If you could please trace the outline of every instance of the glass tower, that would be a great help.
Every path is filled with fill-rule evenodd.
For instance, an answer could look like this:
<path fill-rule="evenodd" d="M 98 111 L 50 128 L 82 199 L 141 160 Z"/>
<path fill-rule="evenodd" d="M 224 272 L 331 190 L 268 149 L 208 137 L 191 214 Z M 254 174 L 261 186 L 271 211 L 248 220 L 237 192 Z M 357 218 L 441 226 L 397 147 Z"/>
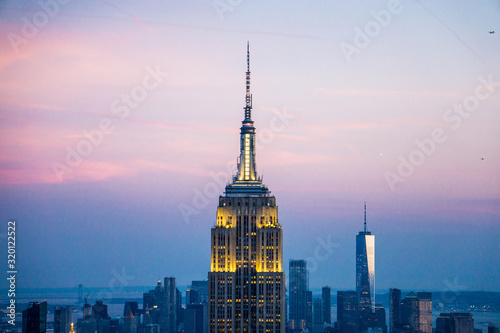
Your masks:
<path fill-rule="evenodd" d="M 209 333 L 230 332 L 276 332 L 284 333 L 285 326 L 285 279 L 282 267 L 282 229 L 278 221 L 278 209 L 275 198 L 257 175 L 255 157 L 255 127 L 251 118 L 252 98 L 250 88 L 249 49 L 247 44 L 246 102 L 240 135 L 240 153 L 237 172 L 231 183 L 226 186 L 224 195 L 219 198 L 216 224 L 211 230 L 211 270 L 208 275 L 209 308 L 208 306 Z"/>
<path fill-rule="evenodd" d="M 358 301 L 359 325 L 360 332 L 361 332 L 367 329 L 370 316 L 375 311 L 375 237 L 366 228 L 366 204 L 365 202 L 364 211 L 364 231 L 361 231 L 356 237 L 356 289 Z"/>

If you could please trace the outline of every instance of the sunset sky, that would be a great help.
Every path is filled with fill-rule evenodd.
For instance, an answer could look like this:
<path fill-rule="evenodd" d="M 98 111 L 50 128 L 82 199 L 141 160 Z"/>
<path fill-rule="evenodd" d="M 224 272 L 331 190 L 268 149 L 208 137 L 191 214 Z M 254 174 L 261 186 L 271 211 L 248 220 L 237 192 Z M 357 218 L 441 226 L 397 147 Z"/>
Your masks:
<path fill-rule="evenodd" d="M 277 199 L 284 235 L 285 267 L 288 274 L 288 259 L 310 259 L 310 286 L 355 289 L 355 235 L 363 228 L 363 201 L 367 202 L 368 228 L 376 238 L 376 287 L 379 292 L 391 287 L 418 290 L 443 290 L 454 284 L 462 289 L 500 291 L 500 94 L 500 2 L 496 1 L 308 1 L 196 1 L 64 0 L 19 1 L 0 1 L 0 221 L 0 243 L 6 244 L 7 220 L 16 219 L 18 283 L 19 288 L 91 286 L 107 286 L 115 271 L 125 270 L 132 278 L 128 285 L 154 285 L 159 277 L 176 276 L 179 286 L 207 278 L 210 256 L 210 229 L 215 223 L 217 201 L 234 172 L 239 149 L 239 135 L 245 99 L 246 43 L 250 41 L 253 111 L 258 140 L 256 169 Z M 320 244 L 330 243 L 327 252 Z M 7 271 L 4 258 L 0 268 Z"/>

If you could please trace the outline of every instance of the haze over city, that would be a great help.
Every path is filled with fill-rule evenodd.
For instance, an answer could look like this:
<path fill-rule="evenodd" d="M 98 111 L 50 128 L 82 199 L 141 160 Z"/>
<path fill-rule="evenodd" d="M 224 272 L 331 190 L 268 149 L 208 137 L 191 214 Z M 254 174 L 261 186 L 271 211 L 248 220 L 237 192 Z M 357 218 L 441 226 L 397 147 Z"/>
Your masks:
<path fill-rule="evenodd" d="M 1 1 L 0 6 L 0 187 L 0 220 L 16 219 L 18 288 L 107 286 L 115 271 L 128 273 L 130 286 L 153 286 L 158 278 L 176 275 L 178 286 L 205 279 L 210 269 L 210 230 L 215 224 L 219 197 L 234 174 L 239 153 L 239 134 L 245 103 L 246 46 L 250 42 L 253 104 L 252 118 L 257 132 L 257 171 L 276 199 L 283 233 L 284 273 L 290 259 L 308 259 L 311 288 L 355 289 L 355 235 L 363 229 L 363 207 L 366 200 L 368 229 L 376 236 L 376 291 L 391 289 L 445 290 L 450 284 L 469 291 L 500 291 L 500 236 L 500 113 L 499 2 L 359 1 L 321 3 L 290 1 L 122 1 L 60 2 L 46 22 L 35 20 L 43 9 L 37 1 Z M 6 227 L 0 240 L 5 249 Z M 0 267 L 7 272 L 7 263 L 2 259 Z"/>

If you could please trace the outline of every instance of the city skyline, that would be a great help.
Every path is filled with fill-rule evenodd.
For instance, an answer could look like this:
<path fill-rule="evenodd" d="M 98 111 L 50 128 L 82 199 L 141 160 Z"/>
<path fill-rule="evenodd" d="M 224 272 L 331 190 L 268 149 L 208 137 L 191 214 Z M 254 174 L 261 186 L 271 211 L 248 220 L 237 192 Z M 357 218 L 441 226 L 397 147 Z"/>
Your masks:
<path fill-rule="evenodd" d="M 377 290 L 446 290 L 451 285 L 467 290 L 499 291 L 500 259 L 493 255 L 499 251 L 500 219 L 498 111 L 500 64 L 495 52 L 500 44 L 497 34 L 489 34 L 497 25 L 498 2 L 486 1 L 481 6 L 468 3 L 395 2 L 387 1 L 320 4 L 275 4 L 243 2 L 227 11 L 218 11 L 211 2 L 138 4 L 130 1 L 58 4 L 45 24 L 28 34 L 24 25 L 45 10 L 38 3 L 5 1 L 0 4 L 0 76 L 1 157 L 0 162 L 0 218 L 5 222 L 14 218 L 18 225 L 18 286 L 39 287 L 107 286 L 116 275 L 126 271 L 128 285 L 147 285 L 163 276 L 177 276 L 179 285 L 205 278 L 210 266 L 208 231 L 217 221 L 213 210 L 221 193 L 236 171 L 241 103 L 245 45 L 250 40 L 252 51 L 253 118 L 256 122 L 258 162 L 266 183 L 280 202 L 280 223 L 285 228 L 283 261 L 285 273 L 290 258 L 308 260 L 312 288 L 328 285 L 337 290 L 355 290 L 355 236 L 363 223 L 362 203 L 368 201 L 371 231 L 377 235 Z M 379 27 L 362 46 L 359 31 Z M 419 273 L 430 267 L 432 271 L 423 280 Z"/>

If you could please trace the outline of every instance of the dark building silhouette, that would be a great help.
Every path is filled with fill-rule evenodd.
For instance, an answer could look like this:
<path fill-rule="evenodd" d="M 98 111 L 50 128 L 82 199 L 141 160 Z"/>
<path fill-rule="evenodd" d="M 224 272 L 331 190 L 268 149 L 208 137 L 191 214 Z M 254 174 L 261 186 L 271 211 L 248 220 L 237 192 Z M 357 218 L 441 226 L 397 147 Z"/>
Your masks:
<path fill-rule="evenodd" d="M 102 300 L 98 300 L 92 307 L 92 317 L 99 319 L 109 319 L 108 312 L 108 307 Z"/>
<path fill-rule="evenodd" d="M 78 286 L 78 304 L 82 304 L 83 302 L 83 286 L 84 285 L 80 284 Z"/>
<path fill-rule="evenodd" d="M 150 310 L 151 310 L 156 307 L 157 309 L 162 303 L 164 291 L 161 280 L 158 280 L 156 288 L 148 292 L 143 294 L 143 311 Z M 154 323 L 158 324 L 157 322 Z"/>
<path fill-rule="evenodd" d="M 358 296 L 356 291 L 337 291 L 337 333 L 358 333 Z"/>
<path fill-rule="evenodd" d="M 487 332 L 488 333 L 500 333 L 499 327 L 495 326 L 490 324 L 488 327 Z"/>
<path fill-rule="evenodd" d="M 150 310 L 146 309 L 144 311 L 142 323 L 138 326 L 137 332 L 140 333 L 160 333 L 160 327 L 157 323 L 153 323 L 150 313 Z"/>
<path fill-rule="evenodd" d="M 47 302 L 37 303 L 39 302 L 30 302 L 28 308 L 22 312 L 22 333 L 39 333 L 46 332 L 47 324 Z"/>
<path fill-rule="evenodd" d="M 140 323 L 141 310 L 139 308 L 138 302 L 134 302 L 128 301 L 126 303 L 125 301 L 123 316 L 125 317 L 131 312 L 136 320 L 136 325 L 138 326 Z"/>
<path fill-rule="evenodd" d="M 278 214 L 276 199 L 262 182 L 262 178 L 257 175 L 255 155 L 256 140 L 254 123 L 251 117 L 252 105 L 252 97 L 250 90 L 249 52 L 247 47 L 246 98 L 246 102 L 240 135 L 240 155 L 236 174 L 231 183 L 226 186 L 224 196 L 219 197 L 216 225 L 211 229 L 211 269 L 209 273 L 209 329 L 210 333 L 235 332 L 284 332 L 285 284 L 282 266 L 283 245 L 282 228 L 278 221 Z"/>
<path fill-rule="evenodd" d="M 435 333 L 474 333 L 474 322 L 471 313 L 441 313 L 438 317 L 436 321 L 436 328 Z"/>
<path fill-rule="evenodd" d="M 71 305 L 66 307 L 56 307 L 54 310 L 54 333 L 69 333 L 71 329 L 72 317 L 72 309 Z"/>
<path fill-rule="evenodd" d="M 322 296 L 323 316 L 323 322 L 328 323 L 326 324 L 331 324 L 331 288 L 328 286 L 324 286 L 322 289 Z"/>
<path fill-rule="evenodd" d="M 373 332 L 383 333 L 387 333 L 386 316 L 386 312 L 384 307 L 380 304 L 376 304 L 374 313 L 373 313 L 369 316 L 368 323 L 368 328 Z"/>
<path fill-rule="evenodd" d="M 184 333 L 207 333 L 207 325 L 205 324 L 207 320 L 207 314 L 208 310 L 207 303 L 202 304 L 195 304 L 187 305 L 185 312 L 184 319 Z"/>
<path fill-rule="evenodd" d="M 313 302 L 312 291 L 308 291 L 310 290 L 306 291 L 306 328 L 309 330 L 311 330 L 313 321 Z"/>
<path fill-rule="evenodd" d="M 306 328 L 307 314 L 307 299 L 308 279 L 307 260 L 295 260 L 291 259 L 289 262 L 289 315 L 290 329 L 299 330 Z"/>
<path fill-rule="evenodd" d="M 188 287 L 188 291 L 193 293 L 196 295 L 194 296 L 189 296 L 190 301 L 194 301 L 196 302 L 186 303 L 189 304 L 201 304 L 205 302 L 209 303 L 208 302 L 208 282 L 207 280 L 204 280 L 200 281 L 192 281 L 191 286 Z"/>
<path fill-rule="evenodd" d="M 313 317 L 312 332 L 315 333 L 323 333 L 324 329 L 323 330 L 324 325 L 323 314 L 323 302 L 322 298 L 318 297 L 314 299 L 313 304 Z"/>
<path fill-rule="evenodd" d="M 143 294 L 143 313 L 147 311 L 150 324 L 148 325 L 159 325 L 161 333 L 177 333 L 178 325 L 178 318 L 182 318 L 180 312 L 182 296 L 176 285 L 176 278 L 172 277 L 165 277 L 162 286 L 162 281 L 158 280 L 156 288 L 148 292 Z M 157 327 L 144 327 L 140 325 L 141 329 L 155 330 Z"/>
<path fill-rule="evenodd" d="M 195 290 L 191 290 L 191 288 L 189 286 L 186 291 L 186 305 L 192 305 L 201 304 L 200 299 L 200 297 L 197 291 Z"/>
<path fill-rule="evenodd" d="M 401 290 L 393 288 L 389 290 L 389 315 L 390 329 L 390 333 L 396 333 L 400 331 L 401 325 Z"/>
<path fill-rule="evenodd" d="M 120 329 L 118 319 L 111 319 L 108 314 L 108 309 L 106 304 L 102 300 L 98 300 L 95 304 L 91 306 L 87 302 L 86 298 L 84 306 L 84 318 L 78 319 L 77 323 L 77 327 L 76 331 L 79 333 L 118 333 Z"/>
<path fill-rule="evenodd" d="M 182 306 L 182 293 L 177 287 L 176 290 L 176 295 L 177 299 L 176 304 L 176 317 L 177 329 L 179 329 L 179 325 L 184 322 L 184 309 Z"/>
<path fill-rule="evenodd" d="M 132 312 L 132 310 L 129 306 L 128 310 L 130 311 L 124 317 L 123 319 L 123 323 L 119 325 L 120 329 L 120 333 L 137 333 L 137 327 L 138 325 L 137 320 Z"/>
<path fill-rule="evenodd" d="M 160 322 L 160 328 L 162 333 L 177 333 L 177 329 L 178 325 L 177 321 L 178 307 L 178 296 L 179 292 L 176 286 L 176 278 L 172 277 L 164 277 L 164 309 L 163 314 L 160 309 L 160 316 L 161 314 L 164 325 L 162 328 L 162 322 Z"/>
<path fill-rule="evenodd" d="M 317 297 L 317 298 L 314 299 L 313 306 L 313 323 L 316 324 L 323 324 L 323 303 L 322 298 Z"/>

